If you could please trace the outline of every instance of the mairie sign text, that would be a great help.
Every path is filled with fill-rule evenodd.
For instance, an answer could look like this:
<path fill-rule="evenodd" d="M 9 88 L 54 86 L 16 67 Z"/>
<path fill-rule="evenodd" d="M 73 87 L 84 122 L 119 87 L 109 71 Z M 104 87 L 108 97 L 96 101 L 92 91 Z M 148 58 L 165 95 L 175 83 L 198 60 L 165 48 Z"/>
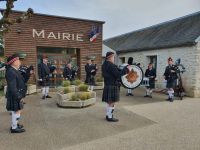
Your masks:
<path fill-rule="evenodd" d="M 79 41 L 83 41 L 83 34 L 76 33 L 76 34 L 67 33 L 55 32 L 57 33 L 53 32 L 47 32 L 44 30 L 36 31 L 38 30 L 34 29 L 33 28 L 32 33 L 33 38 L 42 38 L 46 39 L 44 38 L 51 39 L 64 40 Z"/>

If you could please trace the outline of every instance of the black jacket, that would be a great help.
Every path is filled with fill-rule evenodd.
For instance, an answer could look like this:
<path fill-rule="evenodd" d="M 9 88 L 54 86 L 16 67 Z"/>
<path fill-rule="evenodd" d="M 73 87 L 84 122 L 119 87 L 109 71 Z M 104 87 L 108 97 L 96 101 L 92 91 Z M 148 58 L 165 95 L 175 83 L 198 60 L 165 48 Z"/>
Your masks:
<path fill-rule="evenodd" d="M 102 66 L 102 75 L 104 79 L 104 82 L 106 86 L 112 85 L 119 86 L 120 76 L 120 72 L 116 65 L 106 60 L 105 60 Z"/>
<path fill-rule="evenodd" d="M 92 69 L 92 65 L 89 65 L 88 62 L 85 66 L 86 76 L 85 84 L 86 82 L 87 84 L 91 81 L 90 80 L 92 74 L 91 73 Z"/>
<path fill-rule="evenodd" d="M 51 68 L 47 65 L 43 63 L 42 63 L 38 65 L 38 73 L 39 79 L 49 79 L 50 69 Z"/>
<path fill-rule="evenodd" d="M 154 69 L 148 70 L 150 69 L 146 69 L 145 73 L 145 77 L 148 77 L 150 81 L 151 80 L 155 80 L 156 76 L 156 70 Z M 152 77 L 154 78 L 151 78 Z"/>
<path fill-rule="evenodd" d="M 23 102 L 22 104 L 21 99 L 25 97 L 26 93 L 26 87 L 24 79 L 18 70 L 17 70 L 12 67 L 7 67 L 6 73 L 5 77 L 6 75 L 7 86 L 7 90 L 6 94 L 7 102 L 6 107 L 8 111 L 17 111 L 22 109 L 23 107 Z"/>
<path fill-rule="evenodd" d="M 63 77 L 66 78 L 68 78 L 68 80 L 72 80 L 73 79 L 72 72 L 73 74 L 73 70 L 66 66 L 65 67 L 63 73 Z"/>
<path fill-rule="evenodd" d="M 165 78 L 165 80 L 169 81 L 176 80 L 177 79 L 177 75 L 176 70 L 177 72 L 177 67 L 174 65 L 170 65 L 172 66 L 168 65 L 165 70 L 164 74 Z"/>

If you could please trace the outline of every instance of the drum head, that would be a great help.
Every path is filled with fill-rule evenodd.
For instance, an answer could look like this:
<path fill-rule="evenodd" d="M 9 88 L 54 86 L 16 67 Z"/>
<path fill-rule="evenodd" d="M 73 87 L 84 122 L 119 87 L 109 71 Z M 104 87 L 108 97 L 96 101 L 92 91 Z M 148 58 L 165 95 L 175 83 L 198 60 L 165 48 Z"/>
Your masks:
<path fill-rule="evenodd" d="M 135 65 L 130 65 L 129 68 L 130 72 L 129 70 L 129 73 L 121 76 L 121 82 L 124 87 L 127 88 L 133 89 L 137 87 L 142 83 L 143 79 L 143 72 L 141 68 L 139 66 Z"/>

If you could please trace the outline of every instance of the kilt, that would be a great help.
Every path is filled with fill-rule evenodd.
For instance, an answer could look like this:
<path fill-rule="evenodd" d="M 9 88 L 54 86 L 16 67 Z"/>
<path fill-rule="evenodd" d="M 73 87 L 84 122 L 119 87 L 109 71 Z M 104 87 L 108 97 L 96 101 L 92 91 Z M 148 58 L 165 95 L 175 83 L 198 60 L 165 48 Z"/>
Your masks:
<path fill-rule="evenodd" d="M 155 80 L 149 80 L 149 86 L 146 86 L 146 87 L 151 89 L 155 89 Z"/>
<path fill-rule="evenodd" d="M 107 103 L 112 102 L 118 102 L 119 100 L 119 86 L 111 85 L 105 85 L 104 89 L 103 90 L 102 101 Z"/>
<path fill-rule="evenodd" d="M 91 75 L 91 77 L 89 79 L 88 85 L 93 85 L 94 87 L 95 83 L 95 76 Z"/>
<path fill-rule="evenodd" d="M 177 82 L 176 78 L 175 80 L 170 79 L 172 80 L 167 80 L 166 88 L 175 88 L 176 86 L 176 80 Z"/>
<path fill-rule="evenodd" d="M 50 86 L 50 79 L 48 78 L 46 79 L 41 80 L 43 81 L 39 81 L 39 85 L 43 87 Z"/>

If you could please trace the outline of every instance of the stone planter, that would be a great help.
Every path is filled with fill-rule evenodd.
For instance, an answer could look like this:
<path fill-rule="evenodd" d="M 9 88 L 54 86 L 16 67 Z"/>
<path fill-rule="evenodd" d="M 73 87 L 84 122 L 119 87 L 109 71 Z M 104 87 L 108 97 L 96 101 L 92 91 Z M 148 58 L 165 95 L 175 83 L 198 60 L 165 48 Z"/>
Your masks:
<path fill-rule="evenodd" d="M 90 91 L 91 97 L 90 99 L 82 100 L 72 101 L 70 100 L 72 96 L 72 95 L 77 94 L 77 95 L 83 93 L 81 92 L 76 92 L 76 93 L 74 92 L 66 94 L 62 94 L 58 92 L 57 94 L 57 98 L 58 98 L 56 102 L 58 106 L 66 108 L 81 108 L 89 106 L 95 104 L 96 100 L 96 92 L 92 91 Z"/>
<path fill-rule="evenodd" d="M 30 84 L 29 84 L 27 88 L 27 94 L 32 94 L 37 92 L 36 85 Z"/>
<path fill-rule="evenodd" d="M 36 86 L 37 85 L 29 84 L 27 88 L 27 94 L 29 95 L 30 94 L 37 93 L 38 92 Z M 4 94 L 6 94 L 7 88 L 7 86 L 4 86 Z"/>
<path fill-rule="evenodd" d="M 96 82 L 96 86 L 94 86 L 94 90 L 102 90 L 104 87 L 104 82 Z"/>
<path fill-rule="evenodd" d="M 61 87 L 56 87 L 55 90 L 57 92 L 62 92 L 65 87 L 59 86 Z M 76 88 L 74 85 L 72 85 L 65 88 L 70 88 L 72 92 L 75 92 Z"/>

